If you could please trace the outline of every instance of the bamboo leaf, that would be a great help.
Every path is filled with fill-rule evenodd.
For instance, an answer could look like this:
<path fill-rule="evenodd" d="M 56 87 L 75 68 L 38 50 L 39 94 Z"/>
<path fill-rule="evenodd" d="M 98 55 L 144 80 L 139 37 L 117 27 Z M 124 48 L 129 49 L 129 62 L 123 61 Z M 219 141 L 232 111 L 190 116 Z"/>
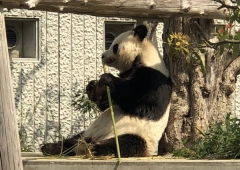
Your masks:
<path fill-rule="evenodd" d="M 232 54 L 233 59 L 237 58 L 239 55 L 239 44 L 233 44 L 233 56 Z"/>
<path fill-rule="evenodd" d="M 224 51 L 224 45 L 220 45 L 219 47 L 219 51 L 221 55 Z"/>
<path fill-rule="evenodd" d="M 201 53 L 205 53 L 206 51 L 206 50 L 202 48 L 200 49 L 199 49 Z"/>
<path fill-rule="evenodd" d="M 189 54 L 189 49 L 185 48 L 183 48 L 184 51 L 188 54 Z"/>
<path fill-rule="evenodd" d="M 240 1 L 238 0 L 236 0 L 237 6 L 240 6 Z"/>
<path fill-rule="evenodd" d="M 191 61 L 191 57 L 192 56 L 188 55 L 186 57 L 186 62 L 189 64 Z"/>
<path fill-rule="evenodd" d="M 206 74 L 205 63 L 205 57 L 202 53 L 198 52 L 199 53 L 195 53 L 197 54 L 195 55 L 201 67 L 201 70 L 204 75 Z"/>

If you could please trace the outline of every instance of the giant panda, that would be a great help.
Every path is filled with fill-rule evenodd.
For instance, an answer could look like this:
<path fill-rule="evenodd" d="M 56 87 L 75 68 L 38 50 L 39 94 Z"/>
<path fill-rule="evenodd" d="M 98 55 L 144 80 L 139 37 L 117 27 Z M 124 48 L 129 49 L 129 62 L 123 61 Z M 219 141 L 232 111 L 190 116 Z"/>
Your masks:
<path fill-rule="evenodd" d="M 113 108 L 115 117 L 116 127 L 120 148 L 121 157 L 138 157 L 151 156 L 157 154 L 158 143 L 167 125 L 169 116 L 170 102 L 171 93 L 172 89 L 170 76 L 165 64 L 156 47 L 146 38 L 148 30 L 145 25 L 139 25 L 132 30 L 122 33 L 114 40 L 109 49 L 102 54 L 102 60 L 107 66 L 115 68 L 119 71 L 119 76 L 115 76 L 110 73 L 106 73 L 101 75 L 99 80 L 90 81 L 86 88 L 89 97 L 103 112 L 86 130 L 70 138 L 54 143 L 49 143 L 45 144 L 40 148 L 44 155 L 56 155 L 63 152 L 69 155 L 82 155 L 87 154 L 89 150 L 96 156 L 113 155 L 117 156 L 117 152 L 110 111 L 108 105 L 106 90 L 106 86 L 109 86 L 110 91 L 113 102 Z"/>

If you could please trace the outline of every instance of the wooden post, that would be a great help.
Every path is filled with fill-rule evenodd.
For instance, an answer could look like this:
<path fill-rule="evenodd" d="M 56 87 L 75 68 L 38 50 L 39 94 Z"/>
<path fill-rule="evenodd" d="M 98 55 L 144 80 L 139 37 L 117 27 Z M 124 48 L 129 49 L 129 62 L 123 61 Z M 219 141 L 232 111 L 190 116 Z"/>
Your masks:
<path fill-rule="evenodd" d="M 6 34 L 5 22 L 3 12 L 3 8 L 0 1 L 0 170 L 23 170 L 21 155 L 20 149 L 20 145 L 18 131 L 16 120 L 16 115 L 14 102 L 13 91 L 9 58 L 7 43 Z"/>

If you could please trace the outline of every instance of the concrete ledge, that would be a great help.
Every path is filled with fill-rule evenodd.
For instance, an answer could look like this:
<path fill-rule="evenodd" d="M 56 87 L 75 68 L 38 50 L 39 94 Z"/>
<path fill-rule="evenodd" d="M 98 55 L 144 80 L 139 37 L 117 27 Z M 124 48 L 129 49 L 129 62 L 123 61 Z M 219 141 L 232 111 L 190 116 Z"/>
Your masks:
<path fill-rule="evenodd" d="M 78 157 L 59 158 L 57 159 L 49 157 L 32 157 L 23 155 L 23 162 L 24 170 L 236 170 L 240 169 L 240 160 L 196 160 L 174 159 L 167 159 L 159 157 L 147 158 L 122 158 L 122 162 L 121 165 L 118 165 L 117 159 L 103 160 L 93 160 L 77 158 Z"/>

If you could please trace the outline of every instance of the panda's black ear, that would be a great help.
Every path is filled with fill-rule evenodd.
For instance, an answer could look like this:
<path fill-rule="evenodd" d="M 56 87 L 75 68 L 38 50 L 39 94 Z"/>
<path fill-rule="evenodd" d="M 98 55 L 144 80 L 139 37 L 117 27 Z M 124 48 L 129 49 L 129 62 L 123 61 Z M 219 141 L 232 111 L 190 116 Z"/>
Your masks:
<path fill-rule="evenodd" d="M 148 33 L 147 27 L 144 25 L 140 25 L 136 26 L 133 30 L 134 32 L 134 36 L 135 36 L 137 35 L 139 38 L 141 42 L 147 35 L 147 31 Z"/>

